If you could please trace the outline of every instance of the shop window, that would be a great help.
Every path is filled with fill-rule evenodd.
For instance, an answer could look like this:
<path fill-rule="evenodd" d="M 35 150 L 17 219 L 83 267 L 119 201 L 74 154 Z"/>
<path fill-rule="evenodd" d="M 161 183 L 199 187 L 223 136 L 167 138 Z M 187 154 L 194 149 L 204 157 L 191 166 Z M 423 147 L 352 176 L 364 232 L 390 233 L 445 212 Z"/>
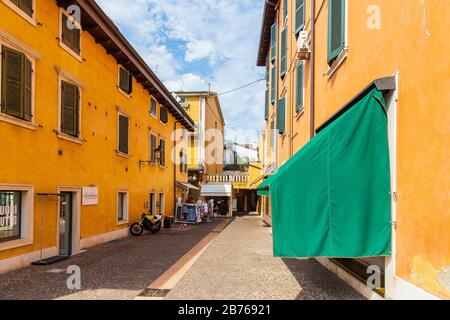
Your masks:
<path fill-rule="evenodd" d="M 30 122 L 32 119 L 32 86 L 33 70 L 32 63 L 24 54 L 4 46 L 2 46 L 1 81 L 1 112 L 10 116 Z"/>
<path fill-rule="evenodd" d="M 125 93 L 127 94 L 131 94 L 132 92 L 132 76 L 130 72 L 124 68 L 120 66 L 119 69 L 119 83 L 118 85 L 120 89 L 121 90 Z"/>
<path fill-rule="evenodd" d="M 118 192 L 117 214 L 117 219 L 119 223 L 123 222 L 128 220 L 128 192 L 120 191 L 122 192 Z"/>
<path fill-rule="evenodd" d="M 123 114 L 119 114 L 118 143 L 118 151 L 123 154 L 128 154 L 129 152 L 129 118 Z"/>
<path fill-rule="evenodd" d="M 79 117 L 80 113 L 80 92 L 79 88 L 75 85 L 61 80 L 61 127 L 60 129 L 62 133 L 75 137 L 80 137 L 80 132 L 79 125 L 80 121 Z"/>
<path fill-rule="evenodd" d="M 61 29 L 60 42 L 65 48 L 73 52 L 76 56 L 80 56 L 81 52 L 81 25 L 64 11 L 61 11 Z"/>
<path fill-rule="evenodd" d="M 150 105 L 150 114 L 156 118 L 157 116 L 157 103 L 155 99 L 151 98 Z"/>
<path fill-rule="evenodd" d="M 22 192 L 18 191 L 12 191 L 0 190 L 0 242 L 3 242 L 20 239 L 21 237 L 21 228 L 22 206 Z"/>

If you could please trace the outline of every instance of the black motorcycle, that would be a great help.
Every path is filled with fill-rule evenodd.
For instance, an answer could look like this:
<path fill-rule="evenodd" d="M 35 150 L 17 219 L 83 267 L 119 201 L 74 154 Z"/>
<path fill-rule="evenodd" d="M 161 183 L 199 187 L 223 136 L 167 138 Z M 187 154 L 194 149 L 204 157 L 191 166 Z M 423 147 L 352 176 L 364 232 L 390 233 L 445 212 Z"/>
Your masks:
<path fill-rule="evenodd" d="M 141 217 L 141 221 L 133 223 L 130 227 L 130 233 L 134 236 L 139 236 L 143 234 L 144 230 L 153 233 L 151 234 L 155 234 L 157 233 L 161 230 L 162 224 L 163 218 L 164 220 L 164 215 L 156 215 L 143 213 Z"/>

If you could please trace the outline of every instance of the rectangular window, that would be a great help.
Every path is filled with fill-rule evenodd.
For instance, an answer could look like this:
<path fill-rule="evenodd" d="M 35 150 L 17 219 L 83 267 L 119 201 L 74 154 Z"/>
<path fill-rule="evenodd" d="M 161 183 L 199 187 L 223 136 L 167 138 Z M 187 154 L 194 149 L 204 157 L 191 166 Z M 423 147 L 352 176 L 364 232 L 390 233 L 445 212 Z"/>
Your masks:
<path fill-rule="evenodd" d="M 157 103 L 155 99 L 151 98 L 150 103 L 150 114 L 154 116 L 155 117 L 157 117 Z"/>
<path fill-rule="evenodd" d="M 345 0 L 329 0 L 328 5 L 328 63 L 331 64 L 339 55 L 343 51 L 345 44 Z"/>
<path fill-rule="evenodd" d="M 127 94 L 131 94 L 132 92 L 132 76 L 130 72 L 124 68 L 123 67 L 119 67 L 119 88 L 124 92 Z"/>
<path fill-rule="evenodd" d="M 295 32 L 298 36 L 298 33 L 304 29 L 305 23 L 305 0 L 296 0 L 295 17 Z"/>
<path fill-rule="evenodd" d="M 119 152 L 123 153 L 124 154 L 128 154 L 129 152 L 129 118 L 126 116 L 120 114 L 119 117 L 119 139 L 118 148 Z"/>
<path fill-rule="evenodd" d="M 1 82 L 2 86 L 1 109 L 2 113 L 30 122 L 32 119 L 32 75 L 33 73 L 31 61 L 27 59 L 25 55 L 12 49 L 2 46 L 2 73 Z"/>
<path fill-rule="evenodd" d="M 288 15 L 288 2 L 287 0 L 283 0 L 283 24 L 286 20 Z"/>
<path fill-rule="evenodd" d="M 266 122 L 269 116 L 269 92 L 268 88 L 266 88 L 265 95 L 265 118 Z"/>
<path fill-rule="evenodd" d="M 161 106 L 160 109 L 160 121 L 165 124 L 169 123 L 168 122 L 168 112 L 166 108 Z"/>
<path fill-rule="evenodd" d="M 271 28 L 271 54 L 270 54 L 272 63 L 276 58 L 277 52 L 277 38 L 278 30 L 277 23 L 274 23 Z"/>
<path fill-rule="evenodd" d="M 278 123 L 277 124 L 279 131 L 280 134 L 283 134 L 285 132 L 286 122 L 286 99 L 285 97 L 281 99 L 280 99 L 278 103 L 277 115 L 277 119 Z"/>
<path fill-rule="evenodd" d="M 298 113 L 304 109 L 304 64 L 302 63 L 297 66 L 296 75 L 296 112 Z"/>
<path fill-rule="evenodd" d="M 61 37 L 60 35 L 61 42 L 71 50 L 79 56 L 81 52 L 81 29 L 79 24 L 75 21 L 69 21 L 69 17 L 63 12 L 61 14 Z"/>
<path fill-rule="evenodd" d="M 276 66 L 275 64 L 272 68 L 271 79 L 271 94 L 270 92 L 271 98 L 271 102 L 273 105 L 276 101 L 277 97 L 277 77 Z"/>
<path fill-rule="evenodd" d="M 154 193 L 150 193 L 150 200 L 149 207 L 150 205 L 149 212 L 149 213 L 153 215 L 156 214 L 156 194 Z"/>
<path fill-rule="evenodd" d="M 156 160 L 156 153 L 155 151 L 157 147 L 157 136 L 153 134 L 151 134 L 150 137 L 150 161 L 154 163 Z"/>
<path fill-rule="evenodd" d="M 79 137 L 80 134 L 79 129 L 79 118 L 80 98 L 80 94 L 79 89 L 76 85 L 66 82 L 62 81 L 61 84 L 61 132 L 68 135 L 75 137 Z"/>
<path fill-rule="evenodd" d="M 286 28 L 282 31 L 281 36 L 281 48 L 280 67 L 280 75 L 282 79 L 286 74 L 287 70 L 287 28 Z"/>
<path fill-rule="evenodd" d="M 18 191 L 5 191 L 1 190 L 0 193 L 0 242 L 2 242 L 20 239 L 21 237 L 21 227 L 22 205 L 22 192 Z"/>
<path fill-rule="evenodd" d="M 165 166 L 166 162 L 165 156 L 166 146 L 165 140 L 161 139 L 160 140 L 160 146 L 161 150 L 160 163 L 161 166 Z"/>
<path fill-rule="evenodd" d="M 117 220 L 120 222 L 127 221 L 128 219 L 128 193 L 126 192 L 118 192 L 117 214 Z"/>
<path fill-rule="evenodd" d="M 19 8 L 29 16 L 32 17 L 33 15 L 33 0 L 8 0 L 11 2 Z"/>
<path fill-rule="evenodd" d="M 275 122 L 273 119 L 271 122 L 270 142 L 270 146 L 272 150 L 274 146 L 274 136 L 275 126 Z"/>
<path fill-rule="evenodd" d="M 160 214 L 164 214 L 165 212 L 165 195 L 164 193 L 160 193 L 159 196 L 159 212 Z"/>

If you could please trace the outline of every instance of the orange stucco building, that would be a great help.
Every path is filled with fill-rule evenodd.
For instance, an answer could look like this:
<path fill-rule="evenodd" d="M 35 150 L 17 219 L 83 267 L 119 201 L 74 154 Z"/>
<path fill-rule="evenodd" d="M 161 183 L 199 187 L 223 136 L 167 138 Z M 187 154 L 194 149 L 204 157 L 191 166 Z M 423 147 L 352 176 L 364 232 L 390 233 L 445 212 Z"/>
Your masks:
<path fill-rule="evenodd" d="M 450 2 L 439 0 L 414 1 L 406 0 L 391 1 L 385 0 L 308 0 L 300 1 L 283 0 L 265 3 L 258 61 L 258 65 L 267 67 L 266 140 L 266 175 L 272 174 L 308 142 L 320 126 L 376 79 L 388 77 L 395 82 L 395 88 L 387 94 L 392 186 L 392 257 L 371 260 L 383 267 L 385 279 L 385 296 L 391 298 L 450 298 L 450 220 L 449 167 L 450 75 L 450 43 L 447 32 L 450 26 Z M 328 260 L 322 262 L 332 269 L 352 269 L 347 265 L 335 265 Z"/>

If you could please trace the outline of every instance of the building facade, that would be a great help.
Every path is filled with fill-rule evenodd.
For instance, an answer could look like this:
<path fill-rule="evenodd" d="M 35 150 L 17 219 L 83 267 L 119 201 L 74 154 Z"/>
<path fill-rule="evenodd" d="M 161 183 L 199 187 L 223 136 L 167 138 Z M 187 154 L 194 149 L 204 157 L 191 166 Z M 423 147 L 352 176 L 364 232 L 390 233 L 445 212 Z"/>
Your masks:
<path fill-rule="evenodd" d="M 267 83 L 265 112 L 266 128 L 265 176 L 272 175 L 313 139 L 315 135 L 345 111 L 342 107 L 351 104 L 360 93 L 371 84 L 382 91 L 386 100 L 389 138 L 392 220 L 392 256 L 383 258 L 340 261 L 320 260 L 334 271 L 340 268 L 354 272 L 355 261 L 364 265 L 375 264 L 381 267 L 385 282 L 381 291 L 387 298 L 450 298 L 450 282 L 448 275 L 450 264 L 450 237 L 448 231 L 450 225 L 448 188 L 450 177 L 444 168 L 448 167 L 449 113 L 448 102 L 450 98 L 450 58 L 446 53 L 450 48 L 446 33 L 450 11 L 450 3 L 445 1 L 329 0 L 281 0 L 265 3 L 260 45 L 258 55 L 258 65 L 267 69 Z M 265 212 L 269 217 L 270 197 L 263 196 Z"/>
<path fill-rule="evenodd" d="M 173 141 L 172 133 L 175 128 L 195 131 L 194 123 L 97 4 L 92 0 L 69 1 L 19 1 L 1 0 L 0 5 L 1 93 L 0 142 L 0 272 L 22 267 L 38 259 L 61 255 L 68 256 L 100 243 L 127 236 L 129 223 L 140 218 L 141 213 L 149 210 L 173 216 L 178 163 L 171 154 Z"/>

